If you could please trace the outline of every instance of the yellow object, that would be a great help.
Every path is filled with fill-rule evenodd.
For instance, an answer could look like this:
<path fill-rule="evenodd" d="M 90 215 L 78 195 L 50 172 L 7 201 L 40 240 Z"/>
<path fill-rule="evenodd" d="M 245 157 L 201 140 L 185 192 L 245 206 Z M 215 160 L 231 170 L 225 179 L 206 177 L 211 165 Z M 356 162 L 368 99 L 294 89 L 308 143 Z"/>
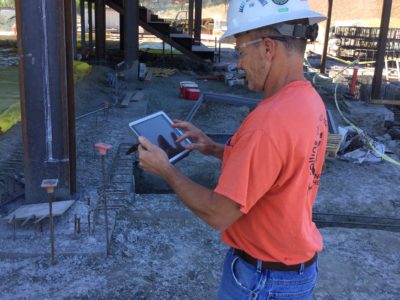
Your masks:
<path fill-rule="evenodd" d="M 20 105 L 19 103 L 14 103 L 9 107 L 2 113 L 0 115 L 0 133 L 4 133 L 21 120 Z"/>
<path fill-rule="evenodd" d="M 83 78 L 91 72 L 92 66 L 84 62 L 79 61 L 75 61 L 73 62 L 74 78 L 74 82 L 76 82 L 83 79 Z"/>
<path fill-rule="evenodd" d="M 11 98 L 8 97 L 2 100 L 0 96 L 0 101 L 4 103 L 10 102 L 10 106 L 7 107 L 3 112 L 0 107 L 0 134 L 7 132 L 10 128 L 16 124 L 21 121 L 21 116 L 19 99 L 17 90 L 17 86 L 18 82 L 16 82 L 15 92 L 17 97 Z M 73 61 L 74 79 L 74 83 L 82 79 L 91 72 L 92 67 L 88 64 L 84 62 L 78 61 Z M 10 87 L 10 82 L 6 84 Z M 13 99 L 12 102 L 8 100 Z"/>

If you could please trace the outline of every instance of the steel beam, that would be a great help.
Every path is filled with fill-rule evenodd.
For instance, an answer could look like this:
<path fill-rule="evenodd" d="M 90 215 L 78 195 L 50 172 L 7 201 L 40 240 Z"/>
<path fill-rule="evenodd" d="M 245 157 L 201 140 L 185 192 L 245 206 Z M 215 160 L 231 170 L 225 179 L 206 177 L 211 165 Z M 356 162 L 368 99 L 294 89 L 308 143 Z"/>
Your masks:
<path fill-rule="evenodd" d="M 93 49 L 93 12 L 92 7 L 93 9 L 93 0 L 88 0 L 88 25 L 89 35 L 88 39 L 89 47 L 89 54 L 91 54 Z"/>
<path fill-rule="evenodd" d="M 328 14 L 326 24 L 325 36 L 324 43 L 323 52 L 321 58 L 320 69 L 320 73 L 324 74 L 325 73 L 326 63 L 327 52 L 329 39 L 330 30 L 332 14 L 333 0 L 328 0 Z"/>
<path fill-rule="evenodd" d="M 228 104 L 242 106 L 247 106 L 250 110 L 256 107 L 260 101 L 255 99 L 235 96 L 223 94 L 209 93 L 204 93 L 196 102 L 187 116 L 186 115 L 185 121 L 191 122 L 201 106 L 206 102 L 212 102 Z"/>
<path fill-rule="evenodd" d="M 229 95 L 210 93 L 204 93 L 203 98 L 204 96 L 204 101 L 223 103 L 228 104 L 246 106 L 252 109 L 256 107 L 260 101 L 256 99 L 247 98 Z"/>
<path fill-rule="evenodd" d="M 194 4 L 194 0 L 189 0 L 188 17 L 188 32 L 191 37 L 193 36 L 193 20 Z"/>
<path fill-rule="evenodd" d="M 194 39 L 197 44 L 199 44 L 201 41 L 201 34 L 202 16 L 202 0 L 195 0 L 195 20 Z"/>
<path fill-rule="evenodd" d="M 380 93 L 382 82 L 382 76 L 384 65 L 385 54 L 386 50 L 386 46 L 390 20 L 392 4 L 392 0 L 384 0 L 382 12 L 380 31 L 378 42 L 378 48 L 375 69 L 372 85 L 372 92 L 371 99 L 380 99 Z"/>
<path fill-rule="evenodd" d="M 84 0 L 80 0 L 80 7 L 81 25 L 81 53 L 84 58 L 86 51 L 86 31 L 85 24 L 86 26 L 85 9 L 85 2 Z"/>
<path fill-rule="evenodd" d="M 16 14 L 19 33 L 18 38 L 19 72 L 21 107 L 22 130 L 24 150 L 25 197 L 26 203 L 45 202 L 47 198 L 46 193 L 40 186 L 43 178 L 58 178 L 60 183 L 56 194 L 61 197 L 66 197 L 70 195 L 70 175 L 68 121 L 67 77 L 65 33 L 65 9 L 72 9 L 64 6 L 64 0 L 49 1 L 39 0 L 16 0 Z"/>
<path fill-rule="evenodd" d="M 106 27 L 105 4 L 105 0 L 95 0 L 95 35 L 96 55 L 96 59 L 104 61 L 106 56 L 105 54 L 106 44 Z M 131 1 L 127 1 L 125 2 L 129 2 Z"/>

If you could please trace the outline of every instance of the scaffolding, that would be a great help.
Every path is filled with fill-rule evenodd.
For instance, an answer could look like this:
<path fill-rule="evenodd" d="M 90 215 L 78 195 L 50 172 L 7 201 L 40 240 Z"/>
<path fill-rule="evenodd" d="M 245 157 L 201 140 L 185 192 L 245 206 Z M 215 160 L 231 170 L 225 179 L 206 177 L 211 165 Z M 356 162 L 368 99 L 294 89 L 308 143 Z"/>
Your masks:
<path fill-rule="evenodd" d="M 378 45 L 380 30 L 381 28 L 373 27 L 338 26 L 334 30 L 333 36 L 336 40 L 337 52 L 337 56 L 343 58 L 359 59 L 361 61 L 375 61 L 377 58 Z M 393 60 L 400 59 L 400 28 L 391 28 L 388 33 L 385 54 L 385 60 Z"/>

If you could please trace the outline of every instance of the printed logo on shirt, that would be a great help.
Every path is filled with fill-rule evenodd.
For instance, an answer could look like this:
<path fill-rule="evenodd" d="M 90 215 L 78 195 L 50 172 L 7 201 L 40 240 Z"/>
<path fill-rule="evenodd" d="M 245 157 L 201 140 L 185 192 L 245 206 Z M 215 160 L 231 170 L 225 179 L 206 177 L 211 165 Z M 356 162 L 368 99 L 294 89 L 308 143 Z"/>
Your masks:
<path fill-rule="evenodd" d="M 310 153 L 309 160 L 309 164 L 310 176 L 312 177 L 312 181 L 309 184 L 309 185 L 308 189 L 311 190 L 314 186 L 318 186 L 320 182 L 320 176 L 321 176 L 320 172 L 317 172 L 316 167 L 316 163 L 318 162 L 318 158 L 321 153 L 320 152 L 320 147 L 324 138 L 324 135 L 321 127 L 324 126 L 326 129 L 327 125 L 327 121 L 325 117 L 321 115 L 319 119 L 320 123 L 317 127 L 316 139 L 315 139 L 311 154 Z"/>

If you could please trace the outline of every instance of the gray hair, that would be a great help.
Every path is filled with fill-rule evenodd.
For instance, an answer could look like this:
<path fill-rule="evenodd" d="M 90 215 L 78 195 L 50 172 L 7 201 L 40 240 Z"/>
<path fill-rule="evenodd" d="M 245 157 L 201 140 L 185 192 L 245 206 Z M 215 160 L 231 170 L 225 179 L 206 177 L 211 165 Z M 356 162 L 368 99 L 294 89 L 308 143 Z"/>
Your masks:
<path fill-rule="evenodd" d="M 301 55 L 303 56 L 305 52 L 307 43 L 308 42 L 304 39 L 297 38 L 286 36 L 281 34 L 278 30 L 271 26 L 266 26 L 268 27 L 259 28 L 248 33 L 252 34 L 255 38 L 261 38 L 271 36 L 277 36 L 282 37 L 286 40 L 283 43 L 290 54 L 291 53 Z"/>

